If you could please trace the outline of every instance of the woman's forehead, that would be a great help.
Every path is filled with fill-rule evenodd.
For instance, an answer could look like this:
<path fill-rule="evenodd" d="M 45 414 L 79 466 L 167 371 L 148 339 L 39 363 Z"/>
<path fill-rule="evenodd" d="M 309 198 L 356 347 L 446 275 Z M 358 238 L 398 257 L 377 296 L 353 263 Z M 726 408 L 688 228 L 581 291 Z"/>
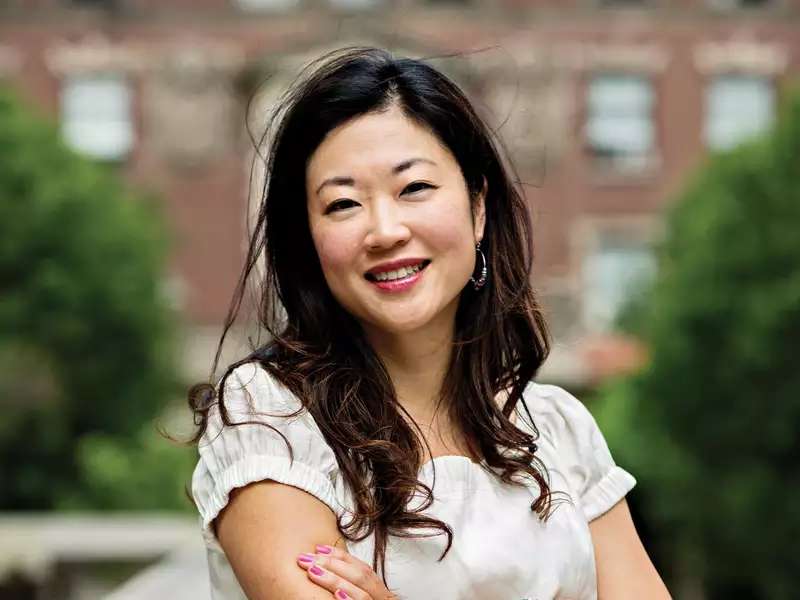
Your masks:
<path fill-rule="evenodd" d="M 323 181 L 332 178 L 354 178 L 376 176 L 391 176 L 406 170 L 399 167 L 415 159 L 410 168 L 445 168 L 453 166 L 453 159 L 437 137 L 400 113 L 396 114 L 381 113 L 361 116 L 338 127 L 329 133 L 310 158 L 307 170 L 307 180 L 313 193 Z"/>

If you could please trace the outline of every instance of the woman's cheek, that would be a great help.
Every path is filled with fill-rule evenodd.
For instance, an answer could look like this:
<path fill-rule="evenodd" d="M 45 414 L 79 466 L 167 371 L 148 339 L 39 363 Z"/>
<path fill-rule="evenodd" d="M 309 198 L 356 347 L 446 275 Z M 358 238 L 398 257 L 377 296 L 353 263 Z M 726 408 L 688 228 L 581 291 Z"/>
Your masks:
<path fill-rule="evenodd" d="M 315 238 L 317 250 L 322 268 L 326 275 L 340 273 L 355 266 L 357 257 L 357 250 L 358 246 L 352 236 L 343 231 L 317 231 Z"/>
<path fill-rule="evenodd" d="M 415 232 L 431 246 L 431 250 L 439 252 L 460 251 L 465 246 L 474 246 L 471 242 L 473 234 L 473 229 L 469 213 L 464 214 L 464 207 L 459 203 L 447 203 L 420 213 L 416 222 Z"/>

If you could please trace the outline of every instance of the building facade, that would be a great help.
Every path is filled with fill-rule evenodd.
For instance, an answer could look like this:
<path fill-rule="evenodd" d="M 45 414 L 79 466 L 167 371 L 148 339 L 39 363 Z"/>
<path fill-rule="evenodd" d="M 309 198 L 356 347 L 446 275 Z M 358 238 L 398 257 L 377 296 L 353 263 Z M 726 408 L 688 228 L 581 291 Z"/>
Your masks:
<path fill-rule="evenodd" d="M 177 241 L 164 289 L 185 312 L 187 323 L 187 377 L 205 378 L 244 258 L 249 205 L 257 203 L 260 171 L 251 136 L 259 137 L 273 102 L 307 61 L 337 47 L 355 44 L 381 45 L 399 54 L 426 57 L 460 83 L 504 141 L 530 203 L 535 225 L 536 257 L 532 276 L 543 297 L 556 343 L 542 377 L 574 385 L 588 384 L 638 358 L 637 349 L 613 334 L 615 318 L 628 299 L 655 273 L 652 249 L 662 232 L 662 211 L 708 152 L 727 148 L 771 126 L 784 85 L 800 73 L 800 0 L 489 0 L 485 1 L 291 0 L 6 0 L 0 8 L 0 79 L 57 122 L 66 142 L 78 152 L 115 166 L 129 181 L 160 192 Z"/>

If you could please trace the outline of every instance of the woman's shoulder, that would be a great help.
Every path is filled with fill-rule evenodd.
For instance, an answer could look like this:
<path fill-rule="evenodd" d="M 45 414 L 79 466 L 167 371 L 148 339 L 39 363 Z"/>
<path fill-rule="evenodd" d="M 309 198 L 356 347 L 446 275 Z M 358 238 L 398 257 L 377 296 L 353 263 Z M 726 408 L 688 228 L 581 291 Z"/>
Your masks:
<path fill-rule="evenodd" d="M 258 361 L 250 361 L 239 365 L 232 369 L 229 374 L 221 379 L 217 386 L 218 391 L 224 379 L 223 399 L 227 404 L 228 398 L 246 399 L 249 407 L 253 409 L 272 407 L 295 407 L 300 408 L 302 404 L 301 400 L 284 385 L 274 374 Z"/>
<path fill-rule="evenodd" d="M 594 417 L 584 404 L 570 392 L 558 385 L 530 382 L 523 395 L 531 414 L 536 428 L 554 453 L 552 457 L 560 467 L 571 489 L 576 492 L 589 521 L 602 514 L 622 498 L 636 483 L 635 477 L 615 464 L 605 438 Z M 524 414 L 523 421 L 528 421 L 528 416 Z"/>
<path fill-rule="evenodd" d="M 596 425 L 593 416 L 583 403 L 574 395 L 559 385 L 542 383 L 530 381 L 523 392 L 523 398 L 536 421 L 542 420 L 553 425 L 570 423 L 575 424 L 582 424 L 588 426 Z"/>
<path fill-rule="evenodd" d="M 256 481 L 270 480 L 299 488 L 315 496 L 336 512 L 341 509 L 335 491 L 338 465 L 333 451 L 326 442 L 312 417 L 299 399 L 261 364 L 249 362 L 237 366 L 218 382 L 218 388 L 224 384 L 222 397 L 209 409 L 206 428 L 198 443 L 199 459 L 192 478 L 192 495 L 202 517 L 204 536 L 209 545 L 216 543 L 210 524 L 227 503 L 232 490 Z"/>
<path fill-rule="evenodd" d="M 302 401 L 269 370 L 256 360 L 238 365 L 217 382 L 217 411 L 223 406 L 229 417 L 243 418 L 261 415 L 287 416 L 294 415 L 306 421 L 311 417 L 305 409 Z"/>
<path fill-rule="evenodd" d="M 206 432 L 201 441 L 211 441 L 221 434 L 246 442 L 253 447 L 288 441 L 290 446 L 297 446 L 309 449 L 309 457 L 326 464 L 327 470 L 333 469 L 332 453 L 317 423 L 302 401 L 268 369 L 258 362 L 248 362 L 237 366 L 218 382 L 218 390 L 222 389 L 222 394 L 209 412 Z"/>
<path fill-rule="evenodd" d="M 594 463 L 599 450 L 607 448 L 604 437 L 593 415 L 577 397 L 559 385 L 530 382 L 523 393 L 524 406 L 517 405 L 517 413 L 525 428 L 530 434 L 535 429 L 531 427 L 531 418 L 540 441 L 539 446 L 543 442 L 554 449 L 559 460 L 572 466 L 580 464 L 588 465 Z"/>

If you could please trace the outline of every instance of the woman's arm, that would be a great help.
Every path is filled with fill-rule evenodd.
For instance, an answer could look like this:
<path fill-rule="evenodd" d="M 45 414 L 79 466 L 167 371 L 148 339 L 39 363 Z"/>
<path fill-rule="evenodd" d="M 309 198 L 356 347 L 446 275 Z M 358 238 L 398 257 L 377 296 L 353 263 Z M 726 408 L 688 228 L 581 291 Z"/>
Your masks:
<path fill-rule="evenodd" d="M 651 600 L 671 600 L 671 596 L 651 561 L 636 531 L 626 500 L 624 498 L 611 509 L 589 523 L 596 559 L 598 583 L 598 600 L 638 600 L 644 598 Z"/>
<path fill-rule="evenodd" d="M 250 600 L 331 600 L 332 593 L 323 589 L 308 579 L 306 572 L 297 568 L 297 556 L 314 548 L 316 544 L 325 543 L 332 546 L 340 539 L 335 516 L 329 507 L 313 496 L 297 488 L 272 481 L 263 481 L 233 490 L 228 504 L 215 521 L 218 539 L 242 588 Z"/>

